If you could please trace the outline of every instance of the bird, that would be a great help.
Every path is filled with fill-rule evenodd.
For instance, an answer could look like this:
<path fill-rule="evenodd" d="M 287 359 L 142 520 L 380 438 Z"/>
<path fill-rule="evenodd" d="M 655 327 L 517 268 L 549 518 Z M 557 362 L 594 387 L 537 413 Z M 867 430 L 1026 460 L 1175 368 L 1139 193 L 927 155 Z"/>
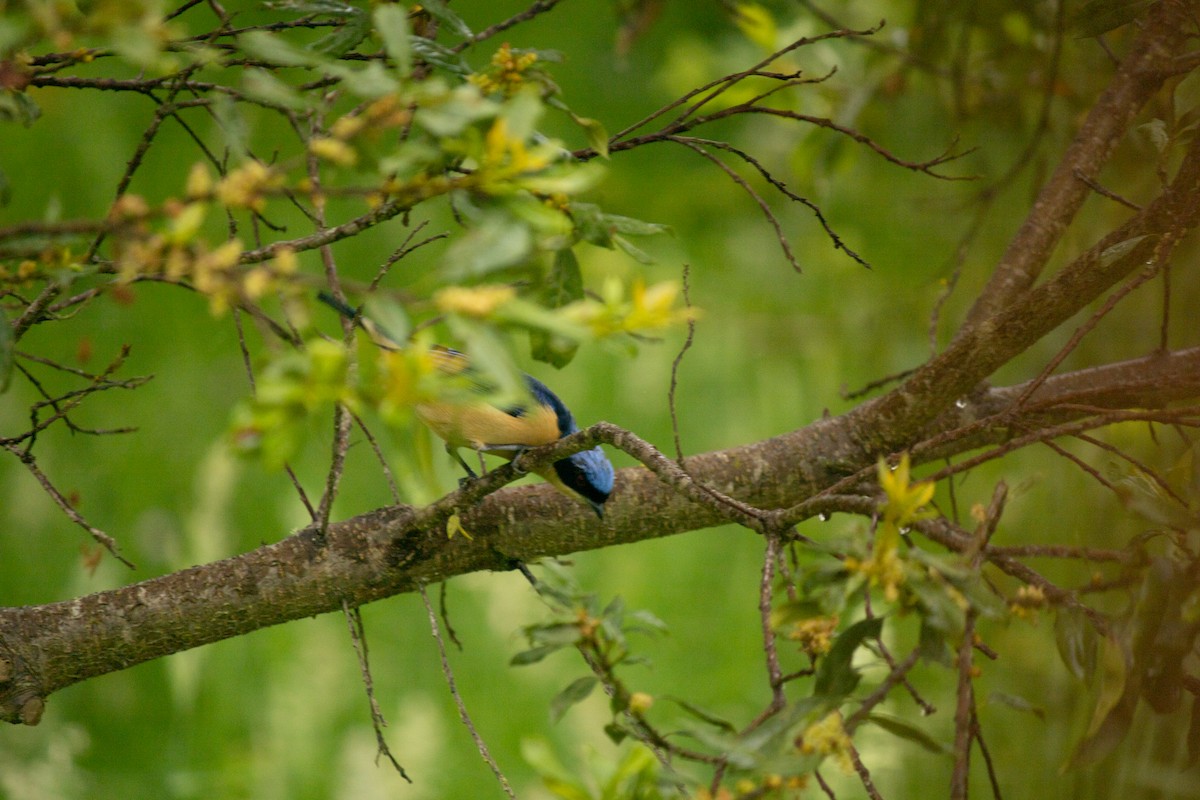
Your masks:
<path fill-rule="evenodd" d="M 502 407 L 489 403 L 483 396 L 487 388 L 477 381 L 480 398 L 420 404 L 415 408 L 416 415 L 443 442 L 448 453 L 457 460 L 471 479 L 477 475 L 457 451 L 462 447 L 515 460 L 528 449 L 550 444 L 579 430 L 576 420 L 565 404 L 546 384 L 530 375 L 521 373 L 532 404 Z M 614 489 L 615 475 L 613 466 L 599 445 L 559 460 L 535 472 L 566 496 L 588 506 L 603 521 L 606 502 Z M 400 346 L 376 325 L 363 318 L 360 312 L 322 290 L 317 296 L 320 300 L 366 330 L 377 344 L 394 349 Z M 467 354 L 436 344 L 430 351 L 438 368 L 447 375 L 470 375 L 472 370 Z"/>

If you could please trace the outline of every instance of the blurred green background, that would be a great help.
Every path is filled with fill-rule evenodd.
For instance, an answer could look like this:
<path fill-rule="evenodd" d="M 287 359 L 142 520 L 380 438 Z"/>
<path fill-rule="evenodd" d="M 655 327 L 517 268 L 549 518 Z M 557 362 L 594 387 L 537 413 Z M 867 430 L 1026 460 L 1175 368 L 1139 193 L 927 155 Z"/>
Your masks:
<path fill-rule="evenodd" d="M 793 189 L 818 204 L 837 233 L 872 265 L 867 270 L 834 249 L 808 209 L 772 201 L 804 272 L 795 274 L 753 200 L 709 163 L 680 147 L 656 145 L 616 156 L 595 199 L 610 211 L 673 226 L 674 236 L 641 242 L 660 262 L 646 269 L 622 255 L 593 248 L 580 253 L 589 287 L 611 275 L 674 279 L 690 264 L 692 302 L 704 311 L 679 376 L 679 433 L 688 454 L 757 441 L 853 406 L 840 393 L 919 363 L 929 354 L 929 320 L 986 188 L 996 187 L 987 216 L 966 249 L 956 290 L 940 313 L 943 344 L 1020 221 L 1034 190 L 1110 70 L 1095 41 L 1068 38 L 1043 141 L 1029 154 L 1050 58 L 1052 9 L 1040 3 L 978 3 L 972 16 L 952 3 L 860 2 L 834 4 L 847 23 L 868 26 L 886 17 L 879 48 L 844 40 L 797 51 L 793 61 L 831 80 L 795 91 L 802 110 L 862 130 L 903 159 L 928 160 L 952 145 L 976 151 L 942 171 L 981 179 L 946 183 L 898 167 L 832 132 L 765 118 L 714 130 L 754 154 Z M 415 782 L 409 786 L 374 759 L 375 743 L 355 655 L 340 614 L 299 621 L 96 679 L 55 694 L 39 728 L 0 727 L 0 796 L 14 800 L 49 798 L 482 798 L 502 795 L 456 716 L 419 596 L 399 596 L 364 608 L 377 695 L 389 721 L 388 742 Z M 88 437 L 50 431 L 37 445 L 42 467 L 140 567 L 133 575 L 107 557 L 91 574 L 80 551 L 88 544 L 12 458 L 0 459 L 0 604 L 17 605 L 59 601 L 245 551 L 302 526 L 306 517 L 286 477 L 231 457 L 224 440 L 232 407 L 249 392 L 232 320 L 212 316 L 204 299 L 169 287 L 138 285 L 130 303 L 101 300 L 67 323 L 34 329 L 20 348 L 94 369 L 131 343 L 127 374 L 155 375 L 138 391 L 106 393 L 89 401 L 79 420 L 98 427 L 137 426 L 132 436 Z M 669 636 L 637 643 L 653 664 L 627 672 L 629 685 L 659 698 L 653 713 L 669 730 L 674 694 L 743 724 L 768 700 L 756 611 L 762 544 L 744 530 L 726 527 L 570 557 L 584 587 L 654 612 L 670 626 Z M 543 618 L 542 606 L 518 574 L 476 574 L 451 581 L 447 605 L 464 649 L 450 652 L 457 684 L 481 733 L 521 798 L 548 798 L 521 752 L 522 742 L 545 738 L 569 768 L 585 773 L 618 757 L 601 731 L 609 711 L 599 693 L 552 725 L 547 702 L 585 668 L 570 652 L 522 669 L 506 665 L 523 646 L 520 626 Z M 731 24 L 720 3 L 669 2 L 627 54 L 614 52 L 618 23 L 609 3 L 569 3 L 469 55 L 480 66 L 499 41 L 563 51 L 566 60 L 551 69 L 572 108 L 616 131 L 700 83 L 749 66 L 765 52 Z M 1056 656 L 1051 616 L 984 629 L 1001 660 L 984 664 L 978 687 L 985 735 L 1008 798 L 1102 795 L 1091 782 L 1142 773 L 1137 738 L 1101 779 L 1058 774 L 1089 710 L 1086 688 L 1073 683 Z M 100 214 L 154 109 L 144 97 L 44 89 L 30 93 L 44 114 L 32 127 L 0 126 L 0 165 L 14 192 L 0 221 Z M 987 499 L 1002 476 L 1015 490 L 997 540 L 1118 546 L 1140 529 L 1083 474 L 1049 451 L 1030 451 L 973 474 L 957 488 L 960 510 Z M 606 418 L 673 452 L 667 390 L 682 331 L 630 354 L 601 346 L 585 348 L 565 371 L 524 364 L 558 391 L 583 424 Z M 885 798 L 937 796 L 947 790 L 951 762 L 871 729 L 856 739 Z M 1117 313 L 1107 334 L 1092 335 L 1065 366 L 1076 367 L 1148 352 L 1158 341 L 1154 291 L 1143 291 Z M 154 199 L 177 193 L 197 154 L 179 127 L 168 123 L 131 189 Z M 340 519 L 390 502 L 378 468 L 359 443 L 334 513 Z M 366 281 L 407 232 L 397 221 L 334 248 L 343 273 Z M 953 722 L 953 674 L 923 665 L 912 674 L 940 711 L 920 724 L 935 738 L 948 742 Z M 1108 178 L 1131 196 L 1152 182 L 1144 166 L 1154 153 L 1145 136 L 1132 135 Z M 388 285 L 426 290 L 443 241 L 400 263 Z M 1030 378 L 1071 332 L 1068 325 L 996 376 L 1000 383 Z M 1064 253 L 1088 244 L 1120 211 L 1089 200 L 1086 221 L 1068 234 Z M 0 401 L 0 431 L 22 430 L 33 394 L 20 380 Z M 454 2 L 475 30 L 523 9 L 524 2 Z M 827 29 L 796 6 L 772 5 L 784 39 Z M 318 496 L 326 448 L 318 436 L 296 467 L 309 492 Z M 814 539 L 863 524 L 837 516 L 801 530 Z M 382 442 L 396 464 L 418 444 L 402 432 Z M 904 45 L 939 67 L 909 69 L 888 49 Z M 454 229 L 441 211 L 419 209 L 411 222 L 432 219 L 428 232 Z M 1027 698 L 1042 717 L 990 700 L 995 692 Z M 548 131 L 582 147 L 579 129 L 551 118 Z M 1128 448 L 1148 447 L 1143 430 L 1112 432 Z M 899 692 L 886 710 L 915 719 L 914 704 Z M 453 488 L 454 470 L 438 454 L 440 491 Z M 830 766 L 825 774 L 850 797 L 856 786 Z M 946 73 L 957 63 L 977 76 L 955 83 Z M 1186 284 L 1175 293 L 1178 308 L 1196 300 Z M 197 116 L 200 135 L 217 139 L 212 124 Z M 998 184 L 1016 162 L 1024 167 L 1014 180 Z"/>

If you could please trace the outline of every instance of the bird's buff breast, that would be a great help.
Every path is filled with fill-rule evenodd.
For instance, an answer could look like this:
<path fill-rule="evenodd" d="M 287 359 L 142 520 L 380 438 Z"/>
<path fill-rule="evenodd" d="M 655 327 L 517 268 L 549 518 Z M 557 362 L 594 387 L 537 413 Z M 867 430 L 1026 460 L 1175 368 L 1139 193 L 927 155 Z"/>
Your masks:
<path fill-rule="evenodd" d="M 560 438 L 555 413 L 545 406 L 537 406 L 524 415 L 516 417 L 485 403 L 465 404 L 435 404 L 421 405 L 416 408 L 417 415 L 436 435 L 452 446 L 483 450 L 499 447 L 523 446 L 532 447 L 552 443 Z"/>

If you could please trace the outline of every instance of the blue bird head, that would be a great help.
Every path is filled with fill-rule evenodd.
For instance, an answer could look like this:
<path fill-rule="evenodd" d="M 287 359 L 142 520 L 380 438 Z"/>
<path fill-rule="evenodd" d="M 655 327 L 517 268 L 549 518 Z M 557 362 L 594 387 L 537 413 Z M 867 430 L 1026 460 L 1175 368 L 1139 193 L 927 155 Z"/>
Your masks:
<path fill-rule="evenodd" d="M 577 453 L 553 463 L 554 475 L 569 492 L 582 498 L 602 520 L 604 515 L 604 505 L 613 490 L 614 482 L 614 470 L 611 463 L 598 445 L 592 449 Z"/>

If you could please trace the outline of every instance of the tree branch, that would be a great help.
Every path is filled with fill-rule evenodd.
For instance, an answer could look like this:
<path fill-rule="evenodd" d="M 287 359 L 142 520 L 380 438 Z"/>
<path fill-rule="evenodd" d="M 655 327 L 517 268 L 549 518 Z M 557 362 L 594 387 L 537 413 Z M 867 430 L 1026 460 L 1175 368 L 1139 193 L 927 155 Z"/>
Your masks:
<path fill-rule="evenodd" d="M 685 459 L 683 468 L 628 432 L 605 422 L 522 456 L 524 468 L 534 468 L 604 441 L 650 463 L 657 472 L 639 468 L 622 469 L 603 524 L 544 484 L 499 489 L 519 476 L 512 464 L 504 465 L 427 507 L 393 506 L 329 525 L 324 540 L 313 526 L 243 555 L 69 601 L 36 606 L 0 609 L 0 719 L 35 724 L 49 694 L 72 684 L 153 659 L 276 624 L 415 590 L 417 586 L 473 571 L 510 569 L 514 563 L 704 528 L 730 520 L 768 525 L 757 510 L 790 507 L 829 485 L 869 457 L 843 450 L 852 416 L 845 414 L 769 440 Z M 1032 414 L 1085 415 L 1104 403 L 1157 407 L 1182 397 L 1200 397 L 1200 347 L 1050 378 L 1035 392 Z M 1015 385 L 983 394 L 974 408 L 1000 407 L 1024 389 Z M 457 510 L 474 539 L 447 538 L 444 521 Z M 995 556 L 992 563 L 1015 570 L 1022 566 L 1010 557 Z M 963 420 L 949 413 L 938 422 L 949 430 Z M 963 437 L 959 448 L 978 447 L 980 437 Z M 736 499 L 734 508 L 707 490 Z M 992 429 L 991 435 L 1001 439 L 1008 433 Z"/>
<path fill-rule="evenodd" d="M 966 335 L 982 322 L 998 313 L 1031 287 L 1042 272 L 1058 242 L 1091 190 L 1090 182 L 1096 178 L 1139 110 L 1153 97 L 1173 72 L 1172 62 L 1187 41 L 1186 33 L 1192 23 L 1185 1 L 1169 0 L 1158 4 L 1149 12 L 1144 27 L 1083 123 L 1049 180 L 1039 193 L 1027 217 L 1005 251 L 986 288 L 977 299 L 959 336 Z"/>

